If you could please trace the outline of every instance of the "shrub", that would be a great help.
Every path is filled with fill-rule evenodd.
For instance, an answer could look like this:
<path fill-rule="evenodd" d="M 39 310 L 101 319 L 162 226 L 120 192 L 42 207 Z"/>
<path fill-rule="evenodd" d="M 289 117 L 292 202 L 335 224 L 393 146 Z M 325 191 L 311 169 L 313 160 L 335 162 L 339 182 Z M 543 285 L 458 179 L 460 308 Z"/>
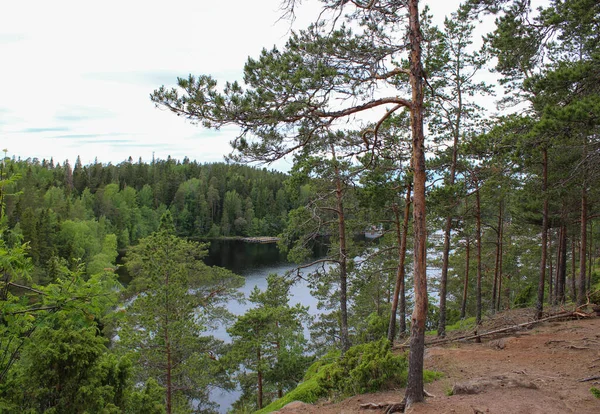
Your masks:
<path fill-rule="evenodd" d="M 377 391 L 395 386 L 405 386 L 407 378 L 407 361 L 404 355 L 393 355 L 390 344 L 385 338 L 378 341 L 351 347 L 336 363 L 323 368 L 324 374 L 318 378 L 319 384 L 324 388 L 335 394 L 348 395 Z"/>

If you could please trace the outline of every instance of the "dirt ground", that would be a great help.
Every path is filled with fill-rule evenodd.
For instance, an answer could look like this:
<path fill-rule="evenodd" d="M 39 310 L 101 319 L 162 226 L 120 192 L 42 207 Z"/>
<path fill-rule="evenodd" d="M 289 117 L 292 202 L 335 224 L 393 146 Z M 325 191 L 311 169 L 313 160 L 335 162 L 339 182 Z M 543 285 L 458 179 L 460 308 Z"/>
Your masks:
<path fill-rule="evenodd" d="M 600 376 L 600 316 L 577 320 L 548 322 L 490 339 L 482 339 L 482 343 L 466 342 L 456 342 L 440 346 L 431 346 L 426 349 L 425 360 L 426 368 L 444 373 L 444 377 L 426 386 L 426 391 L 433 395 L 424 402 L 410 408 L 405 412 L 416 414 L 468 413 L 526 414 L 557 413 L 600 414 L 600 401 L 590 393 L 590 387 L 600 388 L 600 380 L 579 382 L 583 379 Z M 324 401 L 314 405 L 295 402 L 278 411 L 283 414 L 303 413 L 344 414 L 356 413 L 367 414 L 384 413 L 385 409 L 361 409 L 360 404 L 373 403 L 400 402 L 403 395 L 403 389 L 394 391 L 371 394 L 358 395 L 337 403 Z M 526 321 L 532 315 L 522 311 L 503 314 L 488 322 L 481 332 Z M 476 394 L 459 394 L 477 392 Z"/>

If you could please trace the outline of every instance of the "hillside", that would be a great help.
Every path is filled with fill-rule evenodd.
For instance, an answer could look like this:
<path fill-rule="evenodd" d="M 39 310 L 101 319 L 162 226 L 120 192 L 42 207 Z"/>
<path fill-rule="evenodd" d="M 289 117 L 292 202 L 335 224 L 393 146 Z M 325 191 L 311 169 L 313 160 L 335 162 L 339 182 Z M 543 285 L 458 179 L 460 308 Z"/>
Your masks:
<path fill-rule="evenodd" d="M 415 414 L 470 413 L 521 413 L 526 414 L 545 413 L 600 413 L 600 399 L 595 398 L 590 391 L 590 387 L 600 388 L 600 379 L 583 382 L 579 380 L 600 376 L 600 317 L 592 317 L 580 320 L 548 322 L 501 337 L 485 340 L 480 343 L 454 343 L 426 348 L 425 368 L 443 372 L 444 378 L 426 386 L 426 390 L 435 397 L 428 398 L 424 404 L 419 404 L 406 411 Z M 384 413 L 385 409 L 362 409 L 361 404 L 375 403 L 398 402 L 403 394 L 403 390 L 392 392 L 358 395 L 337 403 L 322 402 L 315 405 L 293 403 L 280 410 L 281 414 L 304 413 L 321 413 L 325 414 L 344 413 Z M 493 321 L 495 325 L 520 323 L 531 316 L 523 311 L 498 315 Z M 480 387 L 479 393 L 449 395 L 453 389 L 461 388 L 463 392 L 475 392 L 474 383 Z"/>

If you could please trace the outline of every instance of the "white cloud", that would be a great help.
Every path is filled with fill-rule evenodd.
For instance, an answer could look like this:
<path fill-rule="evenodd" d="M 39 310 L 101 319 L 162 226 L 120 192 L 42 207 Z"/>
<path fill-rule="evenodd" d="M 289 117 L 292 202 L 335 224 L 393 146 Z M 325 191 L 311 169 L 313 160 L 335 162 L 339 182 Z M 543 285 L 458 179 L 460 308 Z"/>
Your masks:
<path fill-rule="evenodd" d="M 153 150 L 157 157 L 187 157 L 201 161 L 218 161 L 229 152 L 229 142 L 235 135 L 236 129 L 225 129 L 218 133 L 203 130 L 165 111 L 156 110 L 148 95 L 161 84 L 174 85 L 177 76 L 206 73 L 221 79 L 239 79 L 247 57 L 257 55 L 262 48 L 284 43 L 289 30 L 289 21 L 278 21 L 280 0 L 249 1 L 245 0 L 173 0 L 168 2 L 149 0 L 105 0 L 101 2 L 74 0 L 22 0 L 2 3 L 0 7 L 0 92 L 0 146 L 21 157 L 53 158 L 57 161 L 81 156 L 83 162 L 91 162 L 97 157 L 100 161 L 117 163 L 129 157 L 151 159 Z M 319 1 L 305 1 L 294 27 L 304 28 L 320 9 Z M 435 2 L 434 14 L 448 14 L 459 1 Z M 70 134 L 72 138 L 56 137 Z"/>

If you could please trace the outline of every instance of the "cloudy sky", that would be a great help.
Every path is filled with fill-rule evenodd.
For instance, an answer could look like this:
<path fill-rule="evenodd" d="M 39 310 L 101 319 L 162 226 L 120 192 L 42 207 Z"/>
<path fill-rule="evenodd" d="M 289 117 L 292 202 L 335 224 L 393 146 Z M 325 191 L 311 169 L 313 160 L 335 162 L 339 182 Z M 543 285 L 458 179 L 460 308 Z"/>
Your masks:
<path fill-rule="evenodd" d="M 98 2 L 75 0 L 20 0 L 0 2 L 0 149 L 7 149 L 9 156 L 74 161 L 79 154 L 84 164 L 95 161 L 118 163 L 128 158 L 150 160 L 154 151 L 156 158 L 172 157 L 181 159 L 185 156 L 202 162 L 221 161 L 229 149 L 229 141 L 235 136 L 236 130 L 208 131 L 188 123 L 168 112 L 156 109 L 148 96 L 159 85 L 174 86 L 177 77 L 189 74 L 211 74 L 220 81 L 240 79 L 243 66 L 248 56 L 257 56 L 262 48 L 283 44 L 290 28 L 289 21 L 278 21 L 280 0 L 249 1 L 245 0 L 105 0 Z M 293 28 L 303 28 L 316 14 L 319 2 L 306 0 Z M 433 11 L 439 18 L 455 9 L 459 0 L 432 0 Z"/>

